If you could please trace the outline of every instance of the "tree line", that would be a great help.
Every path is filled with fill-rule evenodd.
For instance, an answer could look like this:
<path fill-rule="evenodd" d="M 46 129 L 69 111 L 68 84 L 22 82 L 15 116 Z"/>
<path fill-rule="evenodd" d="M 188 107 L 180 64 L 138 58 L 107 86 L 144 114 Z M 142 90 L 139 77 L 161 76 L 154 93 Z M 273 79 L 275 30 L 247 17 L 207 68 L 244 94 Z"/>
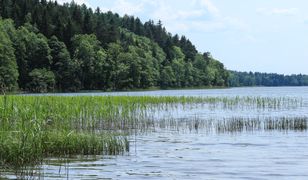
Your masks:
<path fill-rule="evenodd" d="M 150 21 L 142 23 L 139 18 L 128 16 L 120 17 L 117 13 L 108 12 L 104 13 L 98 8 L 94 11 L 85 5 L 79 5 L 73 2 L 60 5 L 56 1 L 36 0 L 0 0 L 0 87 L 2 91 L 24 90 L 34 92 L 92 90 L 117 90 L 154 87 L 169 88 L 200 86 L 227 86 L 229 73 L 221 62 L 214 59 L 209 52 L 199 53 L 191 42 L 184 36 L 173 35 L 167 32 L 160 21 L 156 23 Z"/>
<path fill-rule="evenodd" d="M 230 71 L 229 81 L 229 85 L 232 87 L 249 86 L 308 86 L 308 75 L 301 75 L 303 74 L 295 75 L 296 74 L 290 75 L 285 75 L 273 73 L 266 73 L 254 72 L 256 73 L 250 72 L 244 72 Z"/>

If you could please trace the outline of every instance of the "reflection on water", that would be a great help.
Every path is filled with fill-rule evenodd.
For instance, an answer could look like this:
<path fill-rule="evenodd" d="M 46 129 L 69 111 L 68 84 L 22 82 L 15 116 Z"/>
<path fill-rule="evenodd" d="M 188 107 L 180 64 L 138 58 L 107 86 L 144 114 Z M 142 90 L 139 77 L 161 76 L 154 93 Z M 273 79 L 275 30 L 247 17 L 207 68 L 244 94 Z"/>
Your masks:
<path fill-rule="evenodd" d="M 156 119 L 158 124 L 148 131 L 134 134 L 129 137 L 131 145 L 129 154 L 122 156 L 99 156 L 85 160 L 81 160 L 77 158 L 70 162 L 59 165 L 50 160 L 43 167 L 43 176 L 47 179 L 232 179 L 305 179 L 308 175 L 308 135 L 307 131 L 298 131 L 291 129 L 287 131 L 279 130 L 265 131 L 261 129 L 253 131 L 243 131 L 236 133 L 214 133 L 198 126 L 185 126 L 178 123 L 184 120 L 199 120 L 205 122 L 213 122 L 214 126 L 217 121 L 240 118 L 258 119 L 262 122 L 269 118 L 294 118 L 299 117 L 308 118 L 308 87 L 279 87 L 275 88 L 261 87 L 259 88 L 243 88 L 200 90 L 180 90 L 133 92 L 99 93 L 55 94 L 64 96 L 87 95 L 97 96 L 104 95 L 125 95 L 138 96 L 142 95 L 157 96 L 232 96 L 293 97 L 303 99 L 303 105 L 295 108 L 267 109 L 259 109 L 239 108 L 235 109 L 211 108 L 200 106 L 189 109 L 178 108 L 171 111 L 162 111 L 150 117 Z M 164 127 L 158 122 L 163 119 L 172 119 L 174 127 L 170 125 Z"/>

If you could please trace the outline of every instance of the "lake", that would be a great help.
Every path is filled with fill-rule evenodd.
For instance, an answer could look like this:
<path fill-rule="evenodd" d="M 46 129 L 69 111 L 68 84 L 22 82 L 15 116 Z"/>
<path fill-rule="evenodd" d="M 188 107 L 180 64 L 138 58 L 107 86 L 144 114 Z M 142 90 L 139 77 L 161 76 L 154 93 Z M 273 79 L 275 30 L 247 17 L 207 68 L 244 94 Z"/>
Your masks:
<path fill-rule="evenodd" d="M 179 90 L 124 92 L 98 93 L 76 93 L 42 94 L 46 95 L 69 96 L 189 96 L 238 97 L 268 97 L 295 98 L 301 101 L 299 106 L 288 105 L 278 108 L 272 107 L 258 108 L 241 106 L 231 108 L 203 106 L 181 107 L 155 112 L 149 116 L 158 123 L 144 132 L 137 131 L 129 136 L 130 146 L 130 153 L 118 156 L 98 156 L 85 159 L 72 158 L 70 162 L 60 165 L 52 160 L 43 166 L 42 172 L 45 179 L 304 179 L 308 177 L 308 134 L 307 130 L 290 129 L 272 130 L 266 129 L 264 124 L 258 128 L 229 131 L 218 131 L 215 127 L 218 122 L 227 123 L 233 119 L 258 120 L 258 122 L 273 121 L 283 118 L 303 118 L 308 117 L 308 87 L 249 87 L 245 88 L 215 89 L 193 90 Z M 213 126 L 214 130 L 209 130 L 208 126 Z M 166 123 L 166 119 L 173 120 Z M 193 125 L 188 121 L 194 121 Z"/>

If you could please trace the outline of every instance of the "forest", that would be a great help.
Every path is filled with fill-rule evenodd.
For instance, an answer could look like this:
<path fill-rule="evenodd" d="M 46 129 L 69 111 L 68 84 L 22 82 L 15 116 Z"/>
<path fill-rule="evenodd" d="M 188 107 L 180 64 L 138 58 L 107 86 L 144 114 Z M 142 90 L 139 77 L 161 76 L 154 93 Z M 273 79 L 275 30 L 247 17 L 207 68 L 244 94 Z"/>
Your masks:
<path fill-rule="evenodd" d="M 138 18 L 126 15 L 122 17 L 116 13 L 108 12 L 103 12 L 98 8 L 94 10 L 84 5 L 79 5 L 73 2 L 60 4 L 56 1 L 36 0 L 0 0 L 0 92 L 18 91 L 35 92 L 69 92 L 83 90 L 114 90 L 145 89 L 154 87 L 163 88 L 176 88 L 208 86 L 227 86 L 229 73 L 221 62 L 213 58 L 209 52 L 202 53 L 198 52 L 195 46 L 185 36 L 173 35 L 164 28 L 160 20 L 156 23 L 151 20 L 144 23 Z"/>
<path fill-rule="evenodd" d="M 301 75 L 303 74 L 295 75 L 285 75 L 273 73 L 266 73 L 254 72 L 256 73 L 250 72 L 242 72 L 230 71 L 229 82 L 229 86 L 233 87 L 248 86 L 308 86 L 308 75 Z"/>

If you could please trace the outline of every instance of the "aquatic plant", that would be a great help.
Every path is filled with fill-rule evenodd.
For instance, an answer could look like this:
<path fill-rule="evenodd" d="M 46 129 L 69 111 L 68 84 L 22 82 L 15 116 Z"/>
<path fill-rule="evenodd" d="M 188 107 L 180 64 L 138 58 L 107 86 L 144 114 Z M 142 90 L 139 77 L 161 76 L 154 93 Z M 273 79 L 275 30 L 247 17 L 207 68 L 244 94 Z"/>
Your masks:
<path fill-rule="evenodd" d="M 197 117 L 176 119 L 170 118 L 162 119 L 158 121 L 152 121 L 153 123 L 148 127 L 153 129 L 157 128 L 174 130 L 181 131 L 189 130 L 189 132 L 195 132 L 218 133 L 235 133 L 261 131 L 308 131 L 308 116 L 301 116 L 295 117 L 291 116 L 273 117 L 238 117 L 212 118 L 206 119 L 208 118 Z"/>
<path fill-rule="evenodd" d="M 129 142 L 126 136 L 136 130 L 140 132 L 158 128 L 173 128 L 178 129 L 184 122 L 189 130 L 197 130 L 205 128 L 209 131 L 213 131 L 214 126 L 217 132 L 225 132 L 240 131 L 260 128 L 260 121 L 253 119 L 248 120 L 237 118 L 230 120 L 219 121 L 213 120 L 205 121 L 197 118 L 177 120 L 171 117 L 159 120 L 155 119 L 154 114 L 176 109 L 189 109 L 197 107 L 231 109 L 240 108 L 275 109 L 294 108 L 302 106 L 302 100 L 297 98 L 290 98 L 244 97 L 157 97 L 141 96 L 137 97 L 121 96 L 103 96 L 99 97 L 85 96 L 71 97 L 49 96 L 0 96 L 0 165 L 2 169 L 12 170 L 20 177 L 31 174 L 30 167 L 40 166 L 44 158 L 51 157 L 68 157 L 74 155 L 111 155 L 122 154 L 129 150 Z M 307 124 L 306 119 L 285 119 L 268 121 L 262 125 L 264 129 L 298 129 L 302 130 L 307 129 Z"/>

